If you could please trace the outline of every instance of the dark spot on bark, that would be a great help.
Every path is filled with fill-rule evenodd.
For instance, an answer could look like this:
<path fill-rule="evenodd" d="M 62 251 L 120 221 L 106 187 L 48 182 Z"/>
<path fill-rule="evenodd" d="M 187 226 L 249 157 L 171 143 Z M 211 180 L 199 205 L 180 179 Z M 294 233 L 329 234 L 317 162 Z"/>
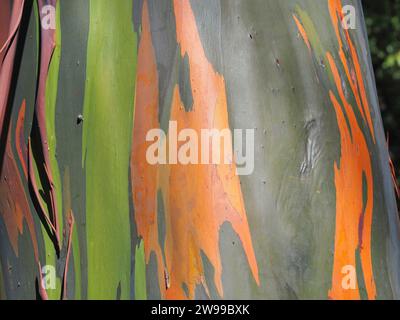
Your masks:
<path fill-rule="evenodd" d="M 368 299 L 368 295 L 366 289 L 364 274 L 362 270 L 361 255 L 360 248 L 357 248 L 355 253 L 356 259 L 356 267 L 355 265 L 356 270 L 357 284 L 359 289 L 360 299 L 362 300 L 366 300 Z"/>
<path fill-rule="evenodd" d="M 77 123 L 78 125 L 82 123 L 84 120 L 84 119 L 83 115 L 78 115 L 77 118 Z"/>

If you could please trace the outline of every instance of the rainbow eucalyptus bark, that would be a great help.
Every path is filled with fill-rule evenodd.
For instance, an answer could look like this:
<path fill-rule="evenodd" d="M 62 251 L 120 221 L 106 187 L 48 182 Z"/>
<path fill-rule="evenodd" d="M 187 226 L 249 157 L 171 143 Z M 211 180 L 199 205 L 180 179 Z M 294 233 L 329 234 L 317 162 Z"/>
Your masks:
<path fill-rule="evenodd" d="M 386 144 L 378 103 L 360 1 L 347 1 L 356 11 L 345 11 L 340 0 L 311 1 L 239 0 L 60 0 L 18 1 L 0 1 L 0 130 L 0 298 L 9 299 L 221 299 L 378 299 L 400 298 L 400 243 L 399 224 Z M 200 137 L 202 130 L 246 129 L 254 133 L 254 140 L 244 143 L 250 174 L 238 175 L 240 163 L 201 163 L 200 156 L 211 156 L 212 150 L 195 152 L 188 144 L 189 136 L 179 138 L 182 129 L 192 129 L 193 137 Z M 165 136 L 157 143 L 161 150 L 186 147 L 183 157 L 197 160 L 186 164 L 169 155 L 165 164 L 153 164 L 146 156 L 153 143 L 146 138 L 151 129 L 159 129 Z M 355 29 L 347 29 L 346 21 L 355 17 Z M 237 140 L 225 149 L 220 154 L 232 153 Z"/>

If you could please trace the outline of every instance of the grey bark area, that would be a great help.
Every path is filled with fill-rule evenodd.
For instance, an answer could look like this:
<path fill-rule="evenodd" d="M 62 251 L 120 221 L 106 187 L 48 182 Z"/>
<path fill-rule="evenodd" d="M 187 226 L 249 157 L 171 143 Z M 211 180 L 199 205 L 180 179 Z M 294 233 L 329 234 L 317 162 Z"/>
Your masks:
<path fill-rule="evenodd" d="M 329 91 L 332 87 L 323 55 L 328 51 L 337 56 L 339 48 L 332 24 L 327 1 L 283 1 L 265 0 L 243 1 L 239 0 L 203 1 L 190 0 L 205 53 L 215 70 L 223 75 L 226 83 L 230 128 L 255 128 L 255 169 L 252 175 L 241 177 L 242 190 L 261 277 L 260 288 L 252 282 L 241 248 L 229 245 L 235 238 L 235 233 L 222 226 L 220 233 L 225 297 L 258 298 L 326 298 L 331 288 L 335 234 L 336 201 L 334 171 L 334 163 L 340 161 L 340 135 L 334 109 L 329 98 Z M 369 52 L 361 5 L 360 1 L 343 1 L 356 7 L 358 29 L 351 31 L 351 36 L 357 48 L 366 87 L 377 140 L 375 146 L 369 141 L 367 146 L 371 149 L 374 177 L 374 202 L 371 250 L 378 298 L 399 297 L 399 225 L 396 206 L 388 168 L 388 157 Z M 322 49 L 321 56 L 311 57 L 292 18 L 297 8 L 305 10 L 317 29 Z"/>

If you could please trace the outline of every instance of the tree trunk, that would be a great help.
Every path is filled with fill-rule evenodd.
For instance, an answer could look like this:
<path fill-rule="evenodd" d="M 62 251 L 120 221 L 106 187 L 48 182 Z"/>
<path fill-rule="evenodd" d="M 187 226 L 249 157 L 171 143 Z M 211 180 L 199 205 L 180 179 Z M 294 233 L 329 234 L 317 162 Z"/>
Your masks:
<path fill-rule="evenodd" d="M 0 131 L 0 298 L 15 299 L 96 299 L 205 299 L 376 299 L 400 297 L 400 253 L 399 224 L 386 143 L 379 109 L 360 0 L 346 1 L 356 12 L 343 10 L 341 0 L 305 0 L 287 1 L 265 0 L 35 0 L 0 1 Z M 237 135 L 222 154 L 235 152 L 234 163 L 186 164 L 173 156 L 169 152 L 176 143 L 179 149 L 195 140 L 181 136 L 182 129 L 191 129 L 199 145 L 202 129 L 228 129 L 234 132 L 243 128 L 243 147 L 247 152 L 244 166 L 240 164 Z M 157 153 L 168 152 L 167 163 L 152 164 L 147 153 L 153 142 L 147 136 L 151 129 L 162 129 Z M 350 21 L 355 13 L 355 29 L 349 29 Z M 212 152 L 202 150 L 201 155 L 211 156 Z"/>

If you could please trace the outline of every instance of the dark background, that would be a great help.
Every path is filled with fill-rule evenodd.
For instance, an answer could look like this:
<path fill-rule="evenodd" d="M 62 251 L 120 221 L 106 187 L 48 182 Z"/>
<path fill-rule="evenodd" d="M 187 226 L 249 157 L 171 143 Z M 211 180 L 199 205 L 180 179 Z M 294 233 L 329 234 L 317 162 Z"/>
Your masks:
<path fill-rule="evenodd" d="M 387 136 L 389 136 L 389 143 L 390 155 L 394 164 L 397 177 L 397 182 L 400 183 L 400 132 L 399 128 L 400 112 L 400 0 L 362 0 L 364 12 L 369 38 L 369 42 L 375 74 L 378 93 L 384 126 Z"/>

